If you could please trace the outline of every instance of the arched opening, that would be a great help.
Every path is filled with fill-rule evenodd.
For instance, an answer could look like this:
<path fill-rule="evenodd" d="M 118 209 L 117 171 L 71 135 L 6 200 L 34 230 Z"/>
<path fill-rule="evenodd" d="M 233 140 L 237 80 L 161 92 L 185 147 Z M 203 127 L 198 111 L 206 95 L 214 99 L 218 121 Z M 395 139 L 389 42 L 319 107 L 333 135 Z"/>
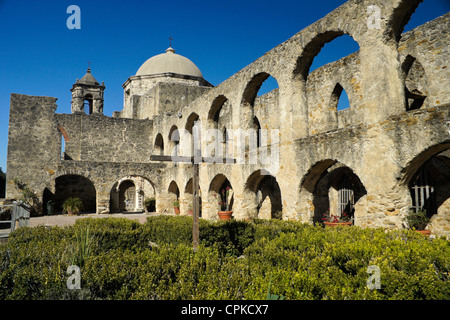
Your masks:
<path fill-rule="evenodd" d="M 55 181 L 55 193 L 54 197 L 55 205 L 55 212 L 62 212 L 62 206 L 65 200 L 72 197 L 80 198 L 83 204 L 83 209 L 79 212 L 88 213 L 96 213 L 96 190 L 93 183 L 89 179 L 82 176 L 76 175 L 64 175 L 59 177 Z"/>
<path fill-rule="evenodd" d="M 93 98 L 92 94 L 86 94 L 84 97 L 84 102 L 83 100 L 84 108 L 84 112 L 87 114 L 91 115 L 93 112 Z"/>
<path fill-rule="evenodd" d="M 424 211 L 426 212 L 428 217 L 431 218 L 437 214 L 448 217 L 450 210 L 450 148 L 443 151 L 439 151 L 434 155 L 428 158 L 416 171 L 412 177 L 408 185 L 411 198 L 411 206 L 410 210 L 415 212 Z"/>
<path fill-rule="evenodd" d="M 338 111 L 344 110 L 349 108 L 350 105 L 348 96 L 344 88 L 338 83 L 337 83 L 331 95 L 330 102 L 330 108 L 332 108 Z"/>
<path fill-rule="evenodd" d="M 179 145 L 180 143 L 180 134 L 178 129 L 177 126 L 173 125 L 169 131 L 168 139 L 169 141 L 170 155 L 172 156 L 176 156 L 180 155 Z"/>
<path fill-rule="evenodd" d="M 320 172 L 321 166 L 313 169 L 316 181 L 313 191 L 313 201 L 314 211 L 313 222 L 322 222 L 324 214 L 335 217 L 340 218 L 346 215 L 353 221 L 355 213 L 355 205 L 367 192 L 357 175 L 349 168 L 339 163 L 335 162 Z"/>
<path fill-rule="evenodd" d="M 402 65 L 402 70 L 405 87 L 405 103 L 407 111 L 412 110 L 418 109 L 424 106 L 425 100 L 427 96 L 427 84 L 424 67 L 415 58 L 410 55 L 408 55 Z"/>
<path fill-rule="evenodd" d="M 350 35 L 345 34 L 341 31 L 327 31 L 314 37 L 304 49 L 301 56 L 297 59 L 297 65 L 295 69 L 294 75 L 306 82 L 310 72 L 315 70 L 331 62 L 336 61 L 353 53 L 359 50 L 360 46 Z"/>
<path fill-rule="evenodd" d="M 234 202 L 234 194 L 233 189 L 230 182 L 226 177 L 226 176 L 222 174 L 217 174 L 213 179 L 210 184 L 209 191 L 210 200 L 214 201 L 217 207 L 217 211 L 232 211 Z"/>
<path fill-rule="evenodd" d="M 54 205 L 54 201 L 55 195 L 47 188 L 45 188 L 43 192 L 43 199 L 42 203 L 43 205 L 43 209 L 44 215 L 48 215 L 52 213 L 48 211 L 52 210 L 51 208 L 55 209 Z M 48 204 L 51 200 L 52 204 Z"/>
<path fill-rule="evenodd" d="M 163 155 L 164 153 L 164 143 L 163 136 L 159 133 L 158 133 L 155 139 L 154 148 L 154 154 L 159 155 Z"/>
<path fill-rule="evenodd" d="M 248 83 L 244 91 L 242 101 L 242 123 L 241 127 L 245 130 L 244 136 L 240 138 L 242 145 L 240 145 L 241 152 L 245 152 L 257 148 L 261 146 L 261 129 L 263 125 L 266 128 L 276 128 L 280 126 L 278 118 L 272 116 L 273 112 L 278 108 L 278 81 L 268 73 L 262 72 L 253 76 L 253 77 Z M 260 124 L 260 119 L 264 119 L 264 123 Z"/>
<path fill-rule="evenodd" d="M 194 154 L 194 147 L 200 148 L 200 138 L 201 140 L 200 132 L 194 132 L 194 126 L 198 127 L 198 129 L 201 129 L 201 127 L 198 114 L 194 113 L 191 113 L 186 122 L 185 129 L 186 129 L 190 136 L 190 145 L 184 145 L 187 149 L 188 153 L 188 155 L 193 156 Z"/>
<path fill-rule="evenodd" d="M 398 7 L 394 9 L 392 15 L 388 17 L 387 21 L 389 28 L 387 28 L 387 32 L 388 36 L 393 38 L 397 41 L 399 41 L 403 32 L 409 31 L 448 12 L 449 8 L 448 2 L 444 1 L 435 1 L 430 5 L 429 3 L 421 4 L 424 0 L 402 0 Z"/>
<path fill-rule="evenodd" d="M 175 181 L 171 181 L 168 188 L 168 191 L 172 201 L 175 201 L 179 199 L 180 194 L 178 186 L 176 182 Z"/>
<path fill-rule="evenodd" d="M 128 180 L 123 182 L 122 182 L 119 187 L 119 208 L 118 208 L 120 212 L 132 212 L 136 211 L 136 187 L 133 181 Z"/>
<path fill-rule="evenodd" d="M 184 205 L 187 210 L 193 210 L 193 201 L 194 195 L 193 180 L 191 177 L 187 183 L 185 187 L 184 194 L 185 198 L 184 201 Z M 199 217 L 202 217 L 202 203 L 201 190 L 199 187 Z"/>
<path fill-rule="evenodd" d="M 229 153 L 228 147 L 228 137 L 226 134 L 227 130 L 232 129 L 232 110 L 230 101 L 223 95 L 220 95 L 214 99 L 214 100 L 208 114 L 208 129 L 216 130 L 212 136 L 204 137 L 207 139 L 214 139 L 214 141 L 205 141 L 215 147 L 212 150 L 208 145 L 208 152 L 210 153 L 205 156 L 214 156 L 223 157 Z"/>
<path fill-rule="evenodd" d="M 265 94 L 278 88 L 278 84 L 277 80 L 268 73 L 262 72 L 253 76 L 253 77 L 249 82 L 246 87 L 244 91 L 242 102 L 243 106 L 251 107 L 253 109 L 255 106 L 255 101 L 257 97 Z"/>
<path fill-rule="evenodd" d="M 263 219 L 282 219 L 282 204 L 281 191 L 275 177 L 266 173 L 268 173 L 262 170 L 256 170 L 247 180 L 245 187 L 245 189 L 249 191 L 248 195 L 251 196 L 250 202 L 254 204 L 254 208 L 257 214 L 257 217 Z"/>
<path fill-rule="evenodd" d="M 145 199 L 154 198 L 156 203 L 156 192 L 153 183 L 149 180 L 141 176 L 127 176 L 118 180 L 112 187 L 110 194 L 110 210 L 112 213 L 129 212 L 141 212 L 145 211 L 144 205 Z"/>
<path fill-rule="evenodd" d="M 255 130 L 256 134 L 256 148 L 261 147 L 261 135 L 262 135 L 260 122 L 256 116 L 254 116 L 253 119 L 253 129 Z"/>

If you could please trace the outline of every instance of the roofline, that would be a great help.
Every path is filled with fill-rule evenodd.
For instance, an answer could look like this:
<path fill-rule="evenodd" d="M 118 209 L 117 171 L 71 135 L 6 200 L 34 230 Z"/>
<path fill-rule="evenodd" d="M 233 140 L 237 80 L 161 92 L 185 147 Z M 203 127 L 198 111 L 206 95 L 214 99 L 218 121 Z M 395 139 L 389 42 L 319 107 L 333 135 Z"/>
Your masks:
<path fill-rule="evenodd" d="M 211 84 L 206 80 L 202 77 L 193 76 L 189 75 L 185 75 L 176 73 L 172 73 L 168 72 L 169 73 L 163 73 L 144 75 L 137 75 L 131 76 L 123 83 L 122 87 L 125 89 L 126 86 L 133 80 L 140 80 L 156 78 L 168 77 L 175 78 L 183 79 L 194 80 L 201 82 L 204 86 L 208 86 L 213 87 L 213 85 Z"/>

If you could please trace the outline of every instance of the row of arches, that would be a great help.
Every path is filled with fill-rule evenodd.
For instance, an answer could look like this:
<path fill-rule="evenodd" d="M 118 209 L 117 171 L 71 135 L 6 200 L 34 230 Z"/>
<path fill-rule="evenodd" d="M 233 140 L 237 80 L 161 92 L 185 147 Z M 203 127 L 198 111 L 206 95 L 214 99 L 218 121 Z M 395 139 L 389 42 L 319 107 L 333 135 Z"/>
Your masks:
<path fill-rule="evenodd" d="M 324 125 L 328 130 L 339 127 L 339 123 L 345 124 L 349 121 L 338 121 L 339 111 L 350 109 L 353 104 L 359 105 L 363 96 L 360 83 L 361 79 L 359 67 L 361 63 L 359 54 L 360 48 L 358 40 L 353 38 L 350 33 L 342 31 L 325 31 L 318 34 L 303 48 L 301 57 L 296 62 L 297 66 L 292 77 L 280 76 L 275 63 L 273 71 L 260 71 L 243 80 L 244 91 L 228 93 L 222 90 L 207 97 L 205 102 L 207 106 L 205 116 L 201 117 L 194 111 L 188 116 L 183 129 L 190 131 L 193 121 L 206 120 L 205 129 L 214 128 L 221 132 L 221 142 L 226 144 L 227 138 L 226 132 L 231 126 L 242 128 L 251 128 L 258 130 L 265 126 L 279 128 L 281 124 L 272 119 L 269 124 L 266 119 L 263 124 L 255 112 L 255 99 L 263 93 L 274 90 L 283 90 L 284 84 L 280 89 L 278 81 L 294 80 L 300 83 L 299 92 L 305 91 L 307 110 L 310 117 L 309 122 L 313 122 L 316 117 L 314 113 L 331 113 L 325 117 L 326 124 Z M 404 106 L 403 110 L 408 111 L 418 109 L 428 105 L 427 98 L 429 94 L 427 74 L 426 69 L 414 52 L 398 53 L 400 64 L 401 83 L 403 83 L 404 101 Z M 321 90 L 317 88 L 308 88 L 311 75 L 314 79 L 316 71 L 310 72 L 311 67 L 315 70 L 322 66 L 330 66 L 321 62 L 318 66 L 314 64 L 323 49 L 334 42 L 338 42 L 340 46 L 350 47 L 342 56 L 333 57 L 342 60 L 339 69 L 335 73 L 334 79 L 328 79 L 319 82 L 335 81 L 333 85 L 328 85 Z M 165 138 L 160 132 L 156 134 L 154 141 L 154 148 L 156 152 L 162 154 L 166 146 L 164 140 L 169 141 L 170 146 L 175 146 L 179 144 L 180 139 L 177 126 L 173 125 Z M 232 102 L 228 96 L 233 96 L 233 103 L 239 104 L 239 117 L 233 117 L 232 110 Z M 268 87 L 261 91 L 261 87 L 266 83 L 271 83 Z M 278 108 L 278 96 L 273 105 Z M 350 73 L 345 80 L 341 74 Z M 322 107 L 318 106 L 320 100 L 324 101 Z M 241 96 L 240 101 L 236 100 L 236 95 Z M 319 132 L 313 128 L 310 133 Z M 393 70 L 392 74 L 397 74 L 397 70 Z M 319 96 L 315 97 L 310 95 L 316 95 L 319 91 Z M 400 41 L 400 37 L 396 37 L 396 41 Z M 405 16 L 406 22 L 410 16 Z M 350 69 L 348 63 L 353 65 Z M 356 59 L 347 58 L 351 56 Z M 417 7 L 418 3 L 412 6 Z M 336 123 L 335 128 L 332 123 Z"/>
<path fill-rule="evenodd" d="M 298 200 L 301 206 L 309 209 L 305 220 L 312 222 L 320 222 L 323 214 L 328 211 L 331 215 L 339 216 L 345 213 L 357 220 L 358 214 L 367 213 L 366 201 L 369 194 L 364 180 L 351 168 L 336 160 L 326 159 L 313 164 L 300 182 Z M 276 177 L 261 170 L 256 170 L 245 179 L 243 184 L 224 173 L 215 174 L 205 188 L 200 194 L 202 207 L 201 212 L 204 218 L 211 219 L 220 209 L 219 201 L 225 201 L 228 205 L 227 209 L 239 212 L 246 210 L 248 217 L 270 219 L 279 219 L 283 217 L 285 193 L 291 190 L 282 190 Z M 408 210 L 418 211 L 424 209 L 430 218 L 439 215 L 448 215 L 450 208 L 450 143 L 443 143 L 429 148 L 413 159 L 403 171 L 403 178 L 400 182 L 407 190 L 410 200 Z M 144 212 L 143 199 L 153 196 L 160 204 L 159 208 L 164 208 L 163 201 L 168 208 L 176 199 L 185 204 L 182 214 L 186 214 L 192 201 L 193 193 L 192 178 L 181 184 L 173 179 L 166 185 L 156 185 L 146 177 L 135 175 L 128 175 L 116 180 L 111 186 L 109 193 L 110 212 Z M 64 174 L 56 178 L 54 193 L 47 188 L 43 192 L 44 211 L 48 209 L 46 205 L 51 199 L 55 205 L 55 212 L 61 212 L 63 201 L 69 197 L 81 197 L 84 207 L 82 212 L 89 213 L 98 212 L 98 189 L 93 181 L 79 174 Z M 229 191 L 230 196 L 226 199 L 222 197 L 224 191 Z"/>
<path fill-rule="evenodd" d="M 97 189 L 94 182 L 88 178 L 78 174 L 65 174 L 56 178 L 54 182 L 54 193 L 49 188 L 45 188 L 43 192 L 43 205 L 44 213 L 48 213 L 49 209 L 47 205 L 49 201 L 53 202 L 54 212 L 59 213 L 63 211 L 63 202 L 70 197 L 80 198 L 83 204 L 82 213 L 97 213 L 98 204 Z M 125 176 L 115 182 L 110 189 L 109 198 L 109 213 L 130 212 L 141 212 L 145 211 L 144 199 L 149 198 L 156 198 L 156 191 L 154 183 L 150 180 L 141 176 L 132 175 Z"/>

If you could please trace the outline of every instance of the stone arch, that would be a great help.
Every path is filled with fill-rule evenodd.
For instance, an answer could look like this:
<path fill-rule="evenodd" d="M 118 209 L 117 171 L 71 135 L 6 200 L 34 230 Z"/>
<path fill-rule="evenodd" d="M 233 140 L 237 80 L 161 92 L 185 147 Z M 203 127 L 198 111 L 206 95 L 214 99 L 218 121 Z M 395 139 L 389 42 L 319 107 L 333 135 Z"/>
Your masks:
<path fill-rule="evenodd" d="M 158 133 L 155 139 L 154 146 L 154 154 L 163 155 L 164 153 L 164 141 L 163 137 L 161 133 Z"/>
<path fill-rule="evenodd" d="M 182 153 L 192 156 L 193 156 L 194 148 L 194 144 L 198 142 L 198 146 L 200 146 L 200 141 L 195 141 L 195 134 L 193 131 L 194 126 L 198 125 L 197 126 L 201 129 L 201 125 L 199 123 L 200 119 L 198 114 L 194 112 L 192 112 L 188 117 L 186 121 L 185 128 L 183 143 L 182 147 L 185 152 Z M 202 136 L 198 136 L 199 140 Z"/>
<path fill-rule="evenodd" d="M 204 151 L 208 150 L 209 153 L 205 156 L 216 156 L 221 157 L 227 153 L 227 141 L 225 133 L 228 130 L 232 129 L 232 110 L 230 100 L 223 95 L 218 95 L 213 101 L 208 113 L 207 124 L 207 129 L 211 130 L 207 136 L 205 136 L 204 142 L 208 144 L 208 149 L 204 149 Z"/>
<path fill-rule="evenodd" d="M 55 206 L 55 212 L 62 212 L 62 206 L 65 200 L 70 197 L 75 197 L 80 198 L 83 203 L 83 208 L 80 212 L 89 213 L 95 213 L 97 206 L 96 197 L 97 199 L 96 190 L 93 182 L 88 178 L 84 176 L 75 174 L 65 174 L 58 176 L 55 180 L 55 192 L 54 196 Z"/>
<path fill-rule="evenodd" d="M 387 24 L 385 32 L 385 36 L 389 39 L 393 39 L 398 42 L 400 39 L 403 32 L 404 28 L 419 5 L 424 0 L 399 0 L 397 6 L 395 7 L 387 18 Z"/>
<path fill-rule="evenodd" d="M 229 102 L 228 98 L 222 94 L 216 97 L 215 97 L 208 112 L 208 120 L 213 120 L 211 121 L 218 123 L 219 119 L 220 112 L 225 105 L 225 104 Z"/>
<path fill-rule="evenodd" d="M 173 180 L 172 180 L 169 185 L 168 190 L 169 195 L 171 195 L 171 200 L 175 201 L 176 199 L 177 201 L 180 195 L 180 192 L 177 183 Z"/>
<path fill-rule="evenodd" d="M 84 111 L 85 113 L 90 115 L 93 114 L 93 95 L 90 93 L 88 93 L 84 95 L 83 100 L 83 105 Z"/>
<path fill-rule="evenodd" d="M 188 117 L 186 121 L 185 128 L 190 134 L 192 134 L 192 130 L 197 120 L 198 122 L 200 118 L 198 114 L 194 112 L 192 112 Z"/>
<path fill-rule="evenodd" d="M 244 193 L 247 200 L 251 215 L 258 218 L 269 219 L 273 218 L 280 219 L 282 216 L 282 209 L 283 211 L 281 191 L 277 181 L 275 177 L 268 174 L 268 172 L 264 170 L 257 170 L 250 175 L 247 180 L 244 187 Z"/>
<path fill-rule="evenodd" d="M 153 182 L 148 178 L 138 175 L 129 175 L 121 178 L 114 183 L 110 192 L 110 212 L 141 212 L 145 210 L 144 205 L 144 199 L 154 197 L 156 200 L 156 190 Z"/>
<path fill-rule="evenodd" d="M 300 199 L 303 203 L 307 203 L 308 207 L 304 212 L 304 220 L 315 223 L 321 221 L 323 214 L 328 212 L 332 215 L 340 217 L 344 212 L 354 218 L 357 211 L 358 201 L 365 196 L 367 192 L 362 182 L 352 169 L 340 163 L 336 160 L 326 159 L 315 163 L 302 180 L 300 191 Z"/>
<path fill-rule="evenodd" d="M 404 169 L 401 184 L 408 188 L 409 200 L 409 209 L 413 211 L 426 210 L 427 214 L 431 219 L 429 226 L 433 233 L 446 235 L 450 235 L 450 195 L 450 142 L 446 142 L 432 146 L 416 156 Z"/>
<path fill-rule="evenodd" d="M 262 85 L 264 81 L 268 79 L 271 75 L 273 77 L 270 73 L 266 72 L 260 72 L 254 75 L 253 75 L 251 79 L 247 83 L 243 93 L 241 103 L 241 107 L 248 107 L 253 108 L 258 92 Z M 274 78 L 278 83 L 278 81 L 274 76 Z"/>
<path fill-rule="evenodd" d="M 169 131 L 168 137 L 169 145 L 169 151 L 170 151 L 169 155 L 175 156 L 180 155 L 179 144 L 180 146 L 180 133 L 177 126 L 173 124 Z"/>
<path fill-rule="evenodd" d="M 208 194 L 209 201 L 213 201 L 215 203 L 217 211 L 221 210 L 219 202 L 223 201 L 228 203 L 228 211 L 232 211 L 234 203 L 234 194 L 232 186 L 230 182 L 227 177 L 223 174 L 217 174 L 211 181 Z M 228 192 L 228 197 L 227 195 Z"/>
<path fill-rule="evenodd" d="M 361 47 L 358 41 L 349 33 L 339 30 L 329 30 L 324 32 L 316 34 L 309 42 L 304 48 L 301 54 L 297 59 L 296 64 L 293 75 L 295 79 L 300 79 L 306 83 L 310 69 L 314 59 L 319 53 L 324 45 L 345 34 L 349 36 Z"/>
<path fill-rule="evenodd" d="M 401 66 L 402 73 L 405 89 L 405 103 L 407 111 L 412 110 L 418 109 L 424 106 L 425 100 L 427 96 L 427 79 L 425 71 L 422 65 L 416 58 L 411 55 L 407 55 Z"/>

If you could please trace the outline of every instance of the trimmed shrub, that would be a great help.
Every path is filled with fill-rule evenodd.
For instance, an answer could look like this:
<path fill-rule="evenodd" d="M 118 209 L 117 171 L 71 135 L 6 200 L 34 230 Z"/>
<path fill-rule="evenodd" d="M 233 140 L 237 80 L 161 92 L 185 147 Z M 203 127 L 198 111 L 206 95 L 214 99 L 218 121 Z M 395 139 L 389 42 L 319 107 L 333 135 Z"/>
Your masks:
<path fill-rule="evenodd" d="M 294 222 L 272 220 L 247 222 L 239 221 L 216 222 L 200 220 L 201 242 L 196 253 L 192 249 L 192 217 L 151 217 L 144 225 L 132 220 L 112 218 L 100 219 L 91 218 L 78 220 L 74 226 L 62 228 L 58 227 L 20 228 L 12 233 L 6 245 L 0 245 L 0 299 L 266 299 L 270 284 L 270 293 L 288 299 L 431 299 L 450 300 L 450 242 L 443 238 L 431 239 L 409 230 L 387 231 L 380 229 L 362 229 L 355 226 L 331 229 Z M 66 270 L 73 263 L 78 263 L 81 270 L 81 290 L 68 290 L 66 284 L 68 277 Z M 371 265 L 379 266 L 381 274 L 381 288 L 370 290 L 367 286 L 367 268 Z"/>

